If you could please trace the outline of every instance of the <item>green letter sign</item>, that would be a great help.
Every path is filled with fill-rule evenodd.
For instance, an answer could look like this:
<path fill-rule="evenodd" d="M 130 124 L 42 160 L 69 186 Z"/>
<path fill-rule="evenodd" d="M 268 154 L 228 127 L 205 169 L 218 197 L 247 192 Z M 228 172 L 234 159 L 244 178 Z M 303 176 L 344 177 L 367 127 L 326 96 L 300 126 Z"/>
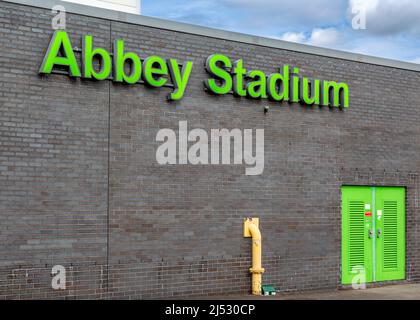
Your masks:
<path fill-rule="evenodd" d="M 119 82 L 125 82 L 129 84 L 135 84 L 140 80 L 142 68 L 141 62 L 138 56 L 134 53 L 130 52 L 124 53 L 124 40 L 116 40 L 114 43 L 114 81 Z M 127 75 L 125 71 L 125 63 L 129 61 L 131 72 Z"/>
<path fill-rule="evenodd" d="M 77 64 L 75 56 L 72 47 L 71 43 L 66 32 L 64 31 L 56 31 L 53 36 L 51 40 L 39 72 L 42 74 L 50 74 L 55 66 L 64 66 L 69 68 L 69 75 L 73 77 L 81 77 L 81 73 Z M 62 56 L 58 56 L 61 52 Z"/>
<path fill-rule="evenodd" d="M 86 35 L 82 40 L 81 69 L 80 71 L 68 34 L 64 31 L 55 31 L 39 71 L 42 75 L 52 73 L 55 67 L 67 68 L 70 76 L 99 80 L 109 80 L 112 73 L 114 82 L 133 84 L 140 83 L 141 78 L 146 85 L 156 88 L 166 86 L 175 88 L 168 96 L 168 100 L 179 100 L 183 98 L 192 72 L 193 62 L 187 61 L 181 64 L 175 59 L 165 59 L 156 55 L 150 56 L 142 60 L 135 52 L 125 52 L 125 43 L 121 39 L 114 41 L 113 56 L 105 49 L 100 47 L 94 48 L 92 35 Z M 209 92 L 218 95 L 233 94 L 239 97 L 247 97 L 253 99 L 267 99 L 280 102 L 300 103 L 306 105 L 313 105 L 349 108 L 349 88 L 346 83 L 308 78 L 299 76 L 299 68 L 284 65 L 278 72 L 267 75 L 262 70 L 247 70 L 242 59 L 238 59 L 233 64 L 230 58 L 222 54 L 213 54 L 207 58 L 205 68 L 211 77 L 203 82 Z"/>
<path fill-rule="evenodd" d="M 218 79 L 210 79 L 205 82 L 206 88 L 212 93 L 221 95 L 229 93 L 232 89 L 232 77 L 226 69 L 233 67 L 229 58 L 223 55 L 219 54 L 209 56 L 206 62 L 206 68 L 208 72 L 216 77 Z M 221 82 L 220 84 L 217 82 Z"/>
<path fill-rule="evenodd" d="M 86 35 L 83 40 L 82 47 L 82 64 L 83 76 L 86 78 L 93 78 L 97 80 L 103 80 L 107 79 L 110 75 L 111 71 L 111 59 L 109 54 L 104 48 L 99 48 L 93 49 L 93 37 L 89 35 Z M 99 72 L 95 71 L 93 65 L 93 61 L 94 57 L 100 57 L 100 68 Z"/>
<path fill-rule="evenodd" d="M 167 62 L 172 81 L 175 88 L 174 92 L 170 94 L 168 98 L 171 100 L 180 100 L 183 96 L 186 89 L 187 85 L 193 66 L 193 62 L 187 61 L 183 66 L 181 70 L 179 69 L 179 65 L 176 59 L 169 59 Z"/>
<path fill-rule="evenodd" d="M 150 56 L 144 60 L 143 67 L 143 78 L 145 82 L 149 85 L 153 87 L 161 87 L 166 84 L 168 78 L 162 77 L 168 75 L 168 68 L 166 64 L 165 60 L 158 56 Z"/>

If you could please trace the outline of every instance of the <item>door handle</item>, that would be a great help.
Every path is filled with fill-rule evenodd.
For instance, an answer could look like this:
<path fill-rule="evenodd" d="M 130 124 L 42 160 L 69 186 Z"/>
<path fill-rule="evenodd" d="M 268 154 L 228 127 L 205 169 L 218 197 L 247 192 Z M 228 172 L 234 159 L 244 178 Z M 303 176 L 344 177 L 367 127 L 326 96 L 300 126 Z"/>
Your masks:
<path fill-rule="evenodd" d="M 377 238 L 380 238 L 381 234 L 381 229 L 378 229 L 377 232 Z"/>
<path fill-rule="evenodd" d="M 368 237 L 370 240 L 373 236 L 373 231 L 371 228 L 368 232 Z"/>

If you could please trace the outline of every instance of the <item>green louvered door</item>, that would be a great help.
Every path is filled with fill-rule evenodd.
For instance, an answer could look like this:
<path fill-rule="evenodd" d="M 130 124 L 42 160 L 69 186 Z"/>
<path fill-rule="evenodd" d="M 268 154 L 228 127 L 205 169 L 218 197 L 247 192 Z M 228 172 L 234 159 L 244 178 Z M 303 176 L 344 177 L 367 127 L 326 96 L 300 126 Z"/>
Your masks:
<path fill-rule="evenodd" d="M 385 187 L 387 188 L 378 187 L 376 190 L 376 210 L 377 214 L 376 223 L 376 281 L 401 280 L 405 279 L 405 189 L 401 188 Z"/>
<path fill-rule="evenodd" d="M 369 212 L 371 212 L 372 194 L 370 187 L 360 187 L 346 186 L 342 188 L 342 284 L 352 284 L 356 278 L 363 274 L 363 279 L 357 279 L 362 282 L 373 282 L 372 274 L 373 276 L 372 245 L 373 232 L 372 225 L 372 218 Z"/>
<path fill-rule="evenodd" d="M 367 283 L 376 281 L 401 280 L 405 278 L 405 189 L 397 187 L 376 187 L 354 186 L 343 186 L 342 191 L 342 284 L 349 284 L 357 283 L 362 280 Z"/>

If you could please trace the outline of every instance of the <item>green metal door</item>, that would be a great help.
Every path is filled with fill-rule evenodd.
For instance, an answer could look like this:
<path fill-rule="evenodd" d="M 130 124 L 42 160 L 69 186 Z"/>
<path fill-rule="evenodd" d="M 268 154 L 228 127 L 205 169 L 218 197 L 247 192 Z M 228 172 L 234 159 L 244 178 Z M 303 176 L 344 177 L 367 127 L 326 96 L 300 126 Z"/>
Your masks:
<path fill-rule="evenodd" d="M 383 187 L 376 188 L 376 249 L 376 281 L 401 280 L 405 279 L 405 188 Z"/>
<path fill-rule="evenodd" d="M 342 284 L 355 284 L 355 279 L 361 275 L 366 283 L 377 281 L 400 280 L 405 278 L 405 189 L 396 187 L 342 186 Z"/>
<path fill-rule="evenodd" d="M 372 270 L 373 264 L 372 257 L 372 218 L 371 214 L 372 194 L 370 187 L 360 187 L 346 186 L 342 188 L 342 284 L 352 284 L 353 279 L 362 272 L 366 275 L 366 282 L 371 282 L 373 273 Z"/>

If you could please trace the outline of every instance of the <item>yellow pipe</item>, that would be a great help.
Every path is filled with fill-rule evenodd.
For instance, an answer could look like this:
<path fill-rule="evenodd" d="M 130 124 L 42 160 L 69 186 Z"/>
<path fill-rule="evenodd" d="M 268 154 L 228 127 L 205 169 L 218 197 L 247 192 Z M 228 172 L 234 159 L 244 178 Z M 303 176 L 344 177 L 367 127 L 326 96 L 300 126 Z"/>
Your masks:
<path fill-rule="evenodd" d="M 252 267 L 249 269 L 252 274 L 252 293 L 255 295 L 261 295 L 262 278 L 262 274 L 265 271 L 262 267 L 262 247 L 261 243 L 262 239 L 260 230 L 259 229 L 259 218 L 247 218 L 244 222 L 244 237 L 252 237 Z"/>

